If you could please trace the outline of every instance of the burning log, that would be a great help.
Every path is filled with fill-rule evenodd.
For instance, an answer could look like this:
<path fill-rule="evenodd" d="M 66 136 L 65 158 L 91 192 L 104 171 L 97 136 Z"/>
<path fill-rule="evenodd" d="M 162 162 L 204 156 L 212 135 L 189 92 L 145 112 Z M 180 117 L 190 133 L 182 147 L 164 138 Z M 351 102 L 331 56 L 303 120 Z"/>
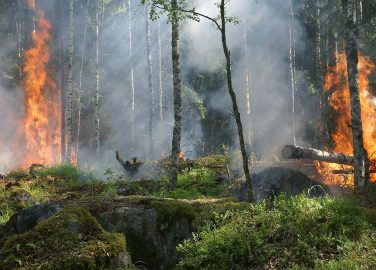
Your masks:
<path fill-rule="evenodd" d="M 354 174 L 354 170 L 349 169 L 351 170 L 342 169 L 344 170 L 334 170 L 333 169 L 332 174 L 339 175 L 350 175 Z M 376 174 L 376 170 L 370 170 L 368 171 L 372 174 Z"/>
<path fill-rule="evenodd" d="M 282 157 L 286 159 L 305 159 L 321 161 L 340 164 L 354 166 L 354 160 L 353 156 L 349 156 L 341 153 L 332 153 L 325 151 L 312 148 L 290 145 L 286 145 L 282 151 Z"/>

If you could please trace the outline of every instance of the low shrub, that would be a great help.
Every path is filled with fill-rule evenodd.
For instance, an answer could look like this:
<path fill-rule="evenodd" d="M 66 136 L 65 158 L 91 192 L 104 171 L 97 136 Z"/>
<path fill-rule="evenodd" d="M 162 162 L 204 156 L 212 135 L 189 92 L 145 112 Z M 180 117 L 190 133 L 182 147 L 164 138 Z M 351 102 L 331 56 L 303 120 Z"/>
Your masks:
<path fill-rule="evenodd" d="M 375 254 L 376 239 L 371 237 L 375 228 L 373 223 L 376 217 L 376 212 L 361 207 L 353 201 L 335 198 L 310 199 L 302 195 L 292 198 L 279 197 L 273 202 L 265 202 L 253 205 L 252 209 L 247 211 L 234 211 L 218 216 L 215 222 L 208 223 L 194 235 L 193 239 L 186 241 L 177 248 L 182 257 L 177 269 L 314 269 L 330 269 L 328 268 L 319 268 L 329 262 L 333 269 L 376 269 L 374 268 L 339 268 L 344 265 L 351 266 L 351 264 L 357 265 L 357 261 L 352 258 L 351 253 L 356 253 L 352 247 L 357 246 L 360 250 L 368 246 L 373 247 L 371 254 Z M 372 243 L 365 243 L 365 238 Z"/>

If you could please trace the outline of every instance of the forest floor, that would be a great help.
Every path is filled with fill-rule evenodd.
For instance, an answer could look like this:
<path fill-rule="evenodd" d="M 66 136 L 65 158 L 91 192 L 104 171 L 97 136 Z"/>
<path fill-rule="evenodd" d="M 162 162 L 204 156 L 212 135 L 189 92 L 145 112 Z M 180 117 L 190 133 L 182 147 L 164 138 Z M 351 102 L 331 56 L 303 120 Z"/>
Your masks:
<path fill-rule="evenodd" d="M 98 269 L 316 269 L 376 269 L 376 188 L 372 186 L 366 195 L 350 195 L 335 197 L 310 198 L 303 194 L 289 198 L 283 195 L 257 203 L 240 202 L 230 198 L 227 189 L 229 183 L 225 181 L 218 170 L 199 165 L 180 171 L 177 190 L 169 192 L 166 174 L 160 173 L 157 179 L 132 181 L 110 171 L 105 172 L 105 180 L 98 180 L 90 173 L 69 165 L 58 165 L 31 172 L 20 170 L 9 172 L 0 182 L 0 269 Z M 44 220 L 22 232 L 16 232 L 20 221 L 25 216 L 24 209 L 32 209 L 52 202 L 63 209 Z M 206 158 L 223 166 L 229 160 L 219 157 Z M 58 251 L 49 246 L 64 246 Z M 55 251 L 55 256 L 45 251 L 50 249 Z"/>

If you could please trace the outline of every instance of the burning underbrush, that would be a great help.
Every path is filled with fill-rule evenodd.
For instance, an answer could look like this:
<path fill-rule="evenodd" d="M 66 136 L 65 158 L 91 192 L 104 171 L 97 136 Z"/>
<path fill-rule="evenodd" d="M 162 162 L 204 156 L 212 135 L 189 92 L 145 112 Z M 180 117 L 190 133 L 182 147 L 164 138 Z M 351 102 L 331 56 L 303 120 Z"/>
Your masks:
<path fill-rule="evenodd" d="M 331 146 L 327 146 L 327 150 L 348 155 L 352 155 L 353 151 L 351 122 L 350 99 L 350 92 L 348 82 L 348 76 L 346 56 L 345 52 L 337 52 L 335 57 L 336 59 L 336 64 L 325 77 L 325 86 L 329 99 L 329 104 L 331 108 L 335 113 L 336 124 L 334 130 L 330 135 L 332 142 Z M 371 162 L 371 182 L 376 181 L 376 175 L 373 171 L 375 170 L 376 155 L 376 127 L 375 123 L 376 111 L 376 99 L 369 85 L 369 77 L 374 70 L 375 66 L 371 59 L 359 52 L 359 62 L 358 66 L 359 74 L 359 85 L 362 119 L 364 143 L 365 148 Z M 354 185 L 353 167 L 339 164 L 322 162 L 316 162 L 317 171 L 323 176 L 325 184 L 332 184 L 340 186 L 351 187 Z M 337 174 L 333 174 L 333 171 L 344 172 Z"/>

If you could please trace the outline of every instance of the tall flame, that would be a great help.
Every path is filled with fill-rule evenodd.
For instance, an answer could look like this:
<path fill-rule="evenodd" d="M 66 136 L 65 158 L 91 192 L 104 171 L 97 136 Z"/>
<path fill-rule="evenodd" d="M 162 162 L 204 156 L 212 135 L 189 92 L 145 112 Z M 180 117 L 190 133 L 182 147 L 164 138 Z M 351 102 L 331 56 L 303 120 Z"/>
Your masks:
<path fill-rule="evenodd" d="M 34 28 L 32 32 L 33 47 L 25 52 L 25 65 L 23 70 L 25 74 L 23 84 L 25 91 L 25 116 L 22 122 L 22 132 L 25 138 L 25 146 L 22 166 L 29 166 L 33 163 L 50 164 L 59 161 L 61 148 L 61 133 L 60 129 L 61 121 L 61 97 L 55 81 L 48 72 L 47 66 L 50 60 L 51 50 L 48 43 L 52 40 L 50 32 L 52 27 L 50 22 L 45 18 L 44 13 L 37 5 L 36 0 L 28 0 L 28 6 L 35 14 Z"/>
<path fill-rule="evenodd" d="M 336 52 L 336 65 L 325 77 L 325 87 L 326 91 L 332 91 L 329 101 L 330 106 L 337 112 L 336 124 L 336 128 L 331 137 L 335 144 L 331 151 L 352 155 L 353 151 L 351 123 L 351 117 L 350 92 L 348 82 L 347 62 L 345 52 Z M 365 148 L 372 159 L 376 159 L 376 98 L 369 89 L 369 82 L 368 78 L 375 67 L 373 62 L 368 58 L 359 53 L 359 58 L 358 69 L 359 73 L 358 77 L 359 83 L 360 99 L 362 114 L 363 135 Z M 353 186 L 355 177 L 351 174 L 347 175 L 333 175 L 331 171 L 336 170 L 347 169 L 351 171 L 352 167 L 329 163 L 320 162 L 315 164 L 319 171 L 323 176 L 326 183 L 331 184 L 337 184 L 347 186 Z"/>

